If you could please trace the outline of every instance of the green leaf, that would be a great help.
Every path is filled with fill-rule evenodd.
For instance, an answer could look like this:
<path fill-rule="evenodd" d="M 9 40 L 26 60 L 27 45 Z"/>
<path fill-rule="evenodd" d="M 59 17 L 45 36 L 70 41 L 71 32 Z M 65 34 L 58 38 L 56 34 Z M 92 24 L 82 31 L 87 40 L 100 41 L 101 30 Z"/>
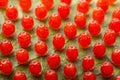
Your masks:
<path fill-rule="evenodd" d="M 47 61 L 47 57 L 50 53 L 57 52 L 59 55 L 60 53 L 61 61 L 61 66 L 55 71 L 57 71 L 59 76 L 59 80 L 66 80 L 66 79 L 63 74 L 63 69 L 64 65 L 70 62 L 70 61 L 67 60 L 65 54 L 65 50 L 68 46 L 73 45 L 77 46 L 77 47 L 79 50 L 79 57 L 77 61 L 75 62 L 73 62 L 77 67 L 78 74 L 75 80 L 82 80 L 83 74 L 84 72 L 81 66 L 81 62 L 84 56 L 88 55 L 93 55 L 92 48 L 94 44 L 98 41 L 102 42 L 102 38 L 105 32 L 108 28 L 108 25 L 111 19 L 113 10 L 118 6 L 120 5 L 120 1 L 118 0 L 116 4 L 114 6 L 110 6 L 108 11 L 105 16 L 105 22 L 101 25 L 102 31 L 100 36 L 98 37 L 92 37 L 92 43 L 90 48 L 85 50 L 81 49 L 78 44 L 77 42 L 77 38 L 82 32 L 87 31 L 87 27 L 88 23 L 92 20 L 92 12 L 93 10 L 96 6 L 96 1 L 98 0 L 93 0 L 90 6 L 90 10 L 88 15 L 87 17 L 87 21 L 86 28 L 84 29 L 77 29 L 77 36 L 74 40 L 70 40 L 66 38 L 66 40 L 65 49 L 62 51 L 58 51 L 54 50 L 53 46 L 51 46 L 52 44 L 52 40 L 53 36 L 57 33 L 61 33 L 64 34 L 63 31 L 64 25 L 69 21 L 74 22 L 74 16 L 76 15 L 77 11 L 77 5 L 79 1 L 80 0 L 72 0 L 71 11 L 71 13 L 69 19 L 65 20 L 62 21 L 61 29 L 57 31 L 55 31 L 49 28 L 49 30 L 50 34 L 48 39 L 46 42 L 49 48 L 48 55 L 46 56 L 44 57 L 37 57 L 33 47 L 35 43 L 39 40 L 35 32 L 36 27 L 40 24 L 44 24 L 49 27 L 48 23 L 48 19 L 47 20 L 42 22 L 37 19 L 36 19 L 34 11 L 36 6 L 40 4 L 41 3 L 40 0 L 32 0 L 33 6 L 32 4 L 32 8 L 30 12 L 24 12 L 21 10 L 18 1 L 20 0 L 9 0 L 9 4 L 12 4 L 16 6 L 19 12 L 19 20 L 18 20 L 15 22 L 16 28 L 15 36 L 12 38 L 7 38 L 2 35 L 1 30 L 2 25 L 6 19 L 5 14 L 5 10 L 0 9 L 0 41 L 4 40 L 2 39 L 7 39 L 11 41 L 14 47 L 13 53 L 11 56 L 7 57 L 0 54 L 0 59 L 6 58 L 10 59 L 10 60 L 13 64 L 14 69 L 13 73 L 9 76 L 5 76 L 0 73 L 0 80 L 12 80 L 13 78 L 14 72 L 20 70 L 20 71 L 24 71 L 26 73 L 27 77 L 28 80 L 44 80 L 44 74 L 46 70 L 50 69 L 47 64 L 46 59 Z M 31 31 L 29 32 L 32 38 L 32 43 L 31 47 L 27 49 L 29 52 L 30 58 L 29 62 L 36 59 L 37 60 L 38 60 L 42 63 L 43 69 L 42 75 L 41 75 L 38 77 L 33 77 L 30 73 L 28 69 L 29 63 L 26 65 L 19 65 L 15 57 L 15 53 L 19 48 L 20 50 L 20 46 L 18 45 L 17 36 L 21 31 L 23 31 L 21 23 L 21 19 L 23 15 L 28 14 L 29 14 L 33 16 L 35 22 L 34 26 L 35 28 Z M 118 34 L 117 39 L 117 41 L 114 47 L 107 47 L 107 54 L 105 58 L 101 60 L 97 59 L 93 56 L 95 60 L 96 65 L 95 66 L 94 70 L 93 70 L 97 77 L 97 80 L 113 80 L 113 76 L 111 79 L 106 79 L 102 78 L 101 74 L 100 73 L 100 67 L 103 62 L 107 60 L 107 61 L 111 61 L 110 55 L 111 57 L 111 52 L 116 48 L 120 48 L 120 37 Z M 54 7 L 53 9 L 49 11 L 48 17 L 53 13 L 57 13 L 57 9 L 60 3 L 60 0 L 54 0 L 55 2 Z M 120 68 L 115 66 L 113 67 L 115 68 L 114 75 L 116 75 L 120 73 Z"/>

